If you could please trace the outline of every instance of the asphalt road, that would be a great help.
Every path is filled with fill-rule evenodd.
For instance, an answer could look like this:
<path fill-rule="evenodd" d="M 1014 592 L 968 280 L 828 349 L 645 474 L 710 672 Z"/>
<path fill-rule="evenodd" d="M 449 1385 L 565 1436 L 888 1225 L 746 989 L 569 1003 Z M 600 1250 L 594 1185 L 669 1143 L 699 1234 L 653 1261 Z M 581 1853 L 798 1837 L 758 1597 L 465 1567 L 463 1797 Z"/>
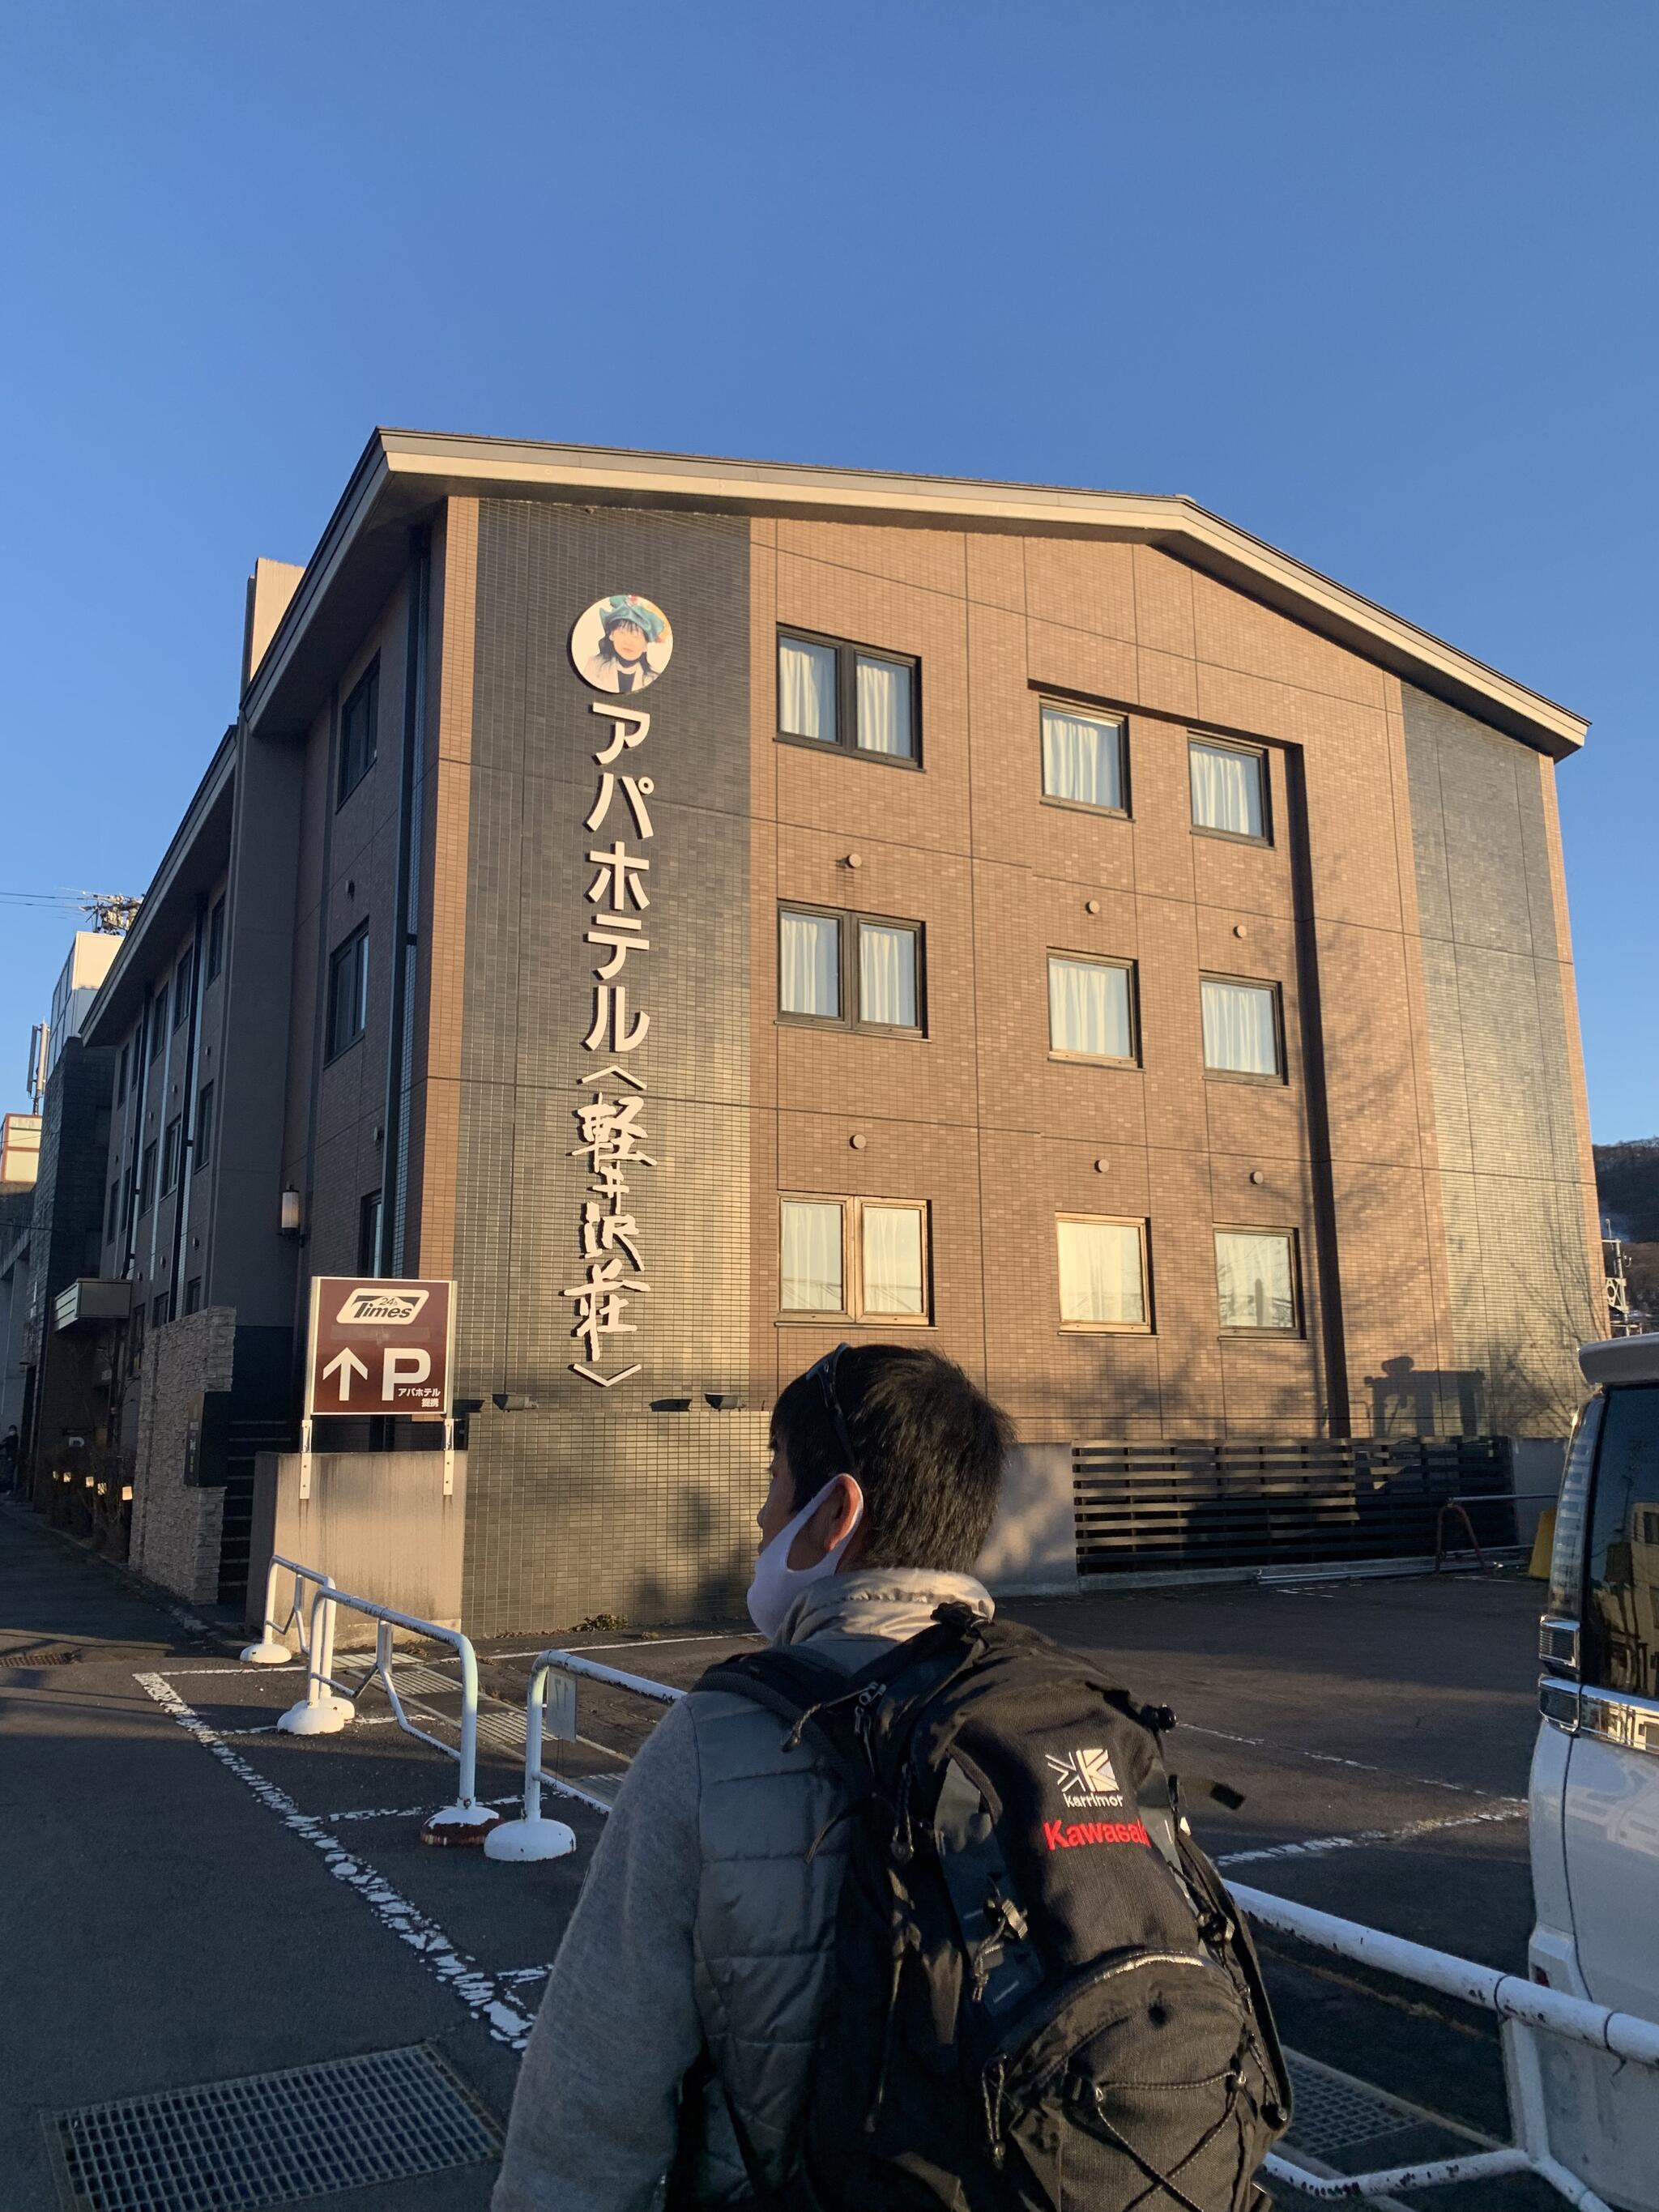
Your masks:
<path fill-rule="evenodd" d="M 0 1921 L 9 2002 L 0 2009 L 0 2203 L 9 2212 L 52 2212 L 49 2115 L 100 2101 L 417 2043 L 432 2045 L 490 2111 L 505 2113 L 525 2033 L 603 1816 L 567 1800 L 556 1808 L 579 1834 L 574 1859 L 522 1869 L 421 1845 L 419 1820 L 450 1794 L 453 1769 L 394 1727 L 376 1693 L 343 1735 L 307 1741 L 274 1732 L 276 1715 L 301 1691 L 297 1671 L 240 1668 L 222 1643 L 7 1507 L 0 1510 L 0 1811 L 8 1842 Z M 1536 1587 L 1516 1578 L 1452 1577 L 1018 1602 L 1008 1610 L 1097 1656 L 1137 1694 L 1176 1709 L 1172 1764 L 1233 1784 L 1247 1801 L 1233 1813 L 1194 1801 L 1200 1838 L 1234 1878 L 1500 1966 L 1522 1966 L 1531 1915 L 1523 1805 L 1534 1714 Z M 1480 2016 L 1268 1936 L 1262 1946 L 1286 2042 L 1462 2126 L 1497 2134 L 1504 2124 L 1495 2041 Z M 669 1632 L 568 1638 L 629 1670 L 684 1686 L 745 1637 L 708 1625 Z M 321 2200 L 343 2212 L 471 2212 L 487 2203 L 491 2168 L 477 2163 L 417 2181 L 345 2191 Z M 592 1743 L 566 1755 L 571 1773 L 614 1771 L 657 1716 L 640 1700 L 583 1685 L 579 1725 Z M 511 1643 L 485 1653 L 486 1686 L 513 1707 L 528 1675 L 528 1646 Z M 486 1757 L 480 1795 L 510 1799 L 520 1778 L 505 1755 Z M 1551 2201 L 1488 2187 L 1483 2207 Z"/>

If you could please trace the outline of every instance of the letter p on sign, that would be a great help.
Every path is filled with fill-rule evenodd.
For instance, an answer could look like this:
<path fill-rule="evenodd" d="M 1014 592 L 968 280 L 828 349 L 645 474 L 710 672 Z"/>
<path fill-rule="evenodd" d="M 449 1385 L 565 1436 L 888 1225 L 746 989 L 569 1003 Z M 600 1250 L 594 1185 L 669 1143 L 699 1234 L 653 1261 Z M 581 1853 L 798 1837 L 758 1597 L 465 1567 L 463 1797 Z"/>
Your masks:
<path fill-rule="evenodd" d="M 418 1385 L 426 1382 L 431 1372 L 431 1355 L 427 1350 L 418 1347 L 396 1348 L 388 1346 L 384 1352 L 382 1396 L 384 1401 L 392 1402 L 399 1384 Z"/>

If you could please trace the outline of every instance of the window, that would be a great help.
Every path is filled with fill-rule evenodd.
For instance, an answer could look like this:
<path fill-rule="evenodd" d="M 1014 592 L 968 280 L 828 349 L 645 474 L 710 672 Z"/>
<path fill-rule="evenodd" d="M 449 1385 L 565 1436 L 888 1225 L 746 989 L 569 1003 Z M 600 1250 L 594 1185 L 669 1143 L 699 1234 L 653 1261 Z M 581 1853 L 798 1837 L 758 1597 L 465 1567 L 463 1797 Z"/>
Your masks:
<path fill-rule="evenodd" d="M 1208 976 L 1200 980 L 1201 1016 L 1205 1067 L 1212 1073 L 1275 1080 L 1284 1078 L 1279 995 L 1276 984 Z"/>
<path fill-rule="evenodd" d="M 226 923 L 226 899 L 222 896 L 214 904 L 210 916 L 206 970 L 207 980 L 211 982 L 222 969 Z"/>
<path fill-rule="evenodd" d="M 1262 752 L 1195 738 L 1188 741 L 1192 821 L 1194 827 L 1215 834 L 1266 842 L 1265 758 Z"/>
<path fill-rule="evenodd" d="M 1121 814 L 1127 811 L 1125 795 L 1125 723 L 1121 718 L 1089 715 L 1045 702 L 1041 708 L 1042 794 L 1050 800 Z"/>
<path fill-rule="evenodd" d="M 783 1199 L 781 1209 L 781 1310 L 786 1314 L 868 1321 L 927 1322 L 929 1313 L 927 1207 L 921 1203 L 873 1199 L 823 1200 Z"/>
<path fill-rule="evenodd" d="M 201 1309 L 202 1278 L 198 1275 L 188 1279 L 185 1287 L 184 1310 L 186 1315 L 194 1314 Z"/>
<path fill-rule="evenodd" d="M 341 713 L 337 803 L 343 803 L 374 763 L 377 755 L 378 657 L 349 696 Z"/>
<path fill-rule="evenodd" d="M 913 659 L 873 653 L 836 641 L 780 632 L 778 642 L 778 726 L 784 738 L 918 765 L 918 665 Z"/>
<path fill-rule="evenodd" d="M 779 944 L 779 1004 L 781 1015 L 795 1020 L 922 1034 L 921 925 L 872 916 L 781 908 Z"/>
<path fill-rule="evenodd" d="M 106 1243 L 112 1243 L 116 1236 L 119 1211 L 120 1180 L 118 1176 L 110 1184 L 106 1220 L 105 1237 Z"/>
<path fill-rule="evenodd" d="M 167 994 L 165 988 L 152 1001 L 149 1016 L 149 1057 L 152 1063 L 160 1054 L 167 1038 Z"/>
<path fill-rule="evenodd" d="M 118 1059 L 115 1103 L 118 1106 L 125 1102 L 127 1092 L 131 1045 L 130 1041 L 123 1044 Z"/>
<path fill-rule="evenodd" d="M 172 1301 L 171 1291 L 161 1293 L 154 1298 L 151 1311 L 152 1325 L 156 1328 L 164 1325 L 172 1319 Z"/>
<path fill-rule="evenodd" d="M 1585 1683 L 1596 1688 L 1650 1698 L 1659 1698 L 1659 1545 L 1655 1506 L 1659 1504 L 1659 1385 L 1613 1388 L 1605 1395 L 1587 1549 L 1583 1662 Z"/>
<path fill-rule="evenodd" d="M 1133 1063 L 1136 1056 L 1131 964 L 1051 952 L 1048 961 L 1050 1051 L 1065 1056 Z"/>
<path fill-rule="evenodd" d="M 182 1024 L 189 1012 L 193 975 L 193 955 L 187 951 L 180 961 L 175 972 L 173 997 L 173 1024 L 175 1029 Z"/>
<path fill-rule="evenodd" d="M 331 956 L 327 1008 L 325 1057 L 331 1060 L 364 1035 L 367 1020 L 368 969 L 368 923 L 363 923 Z"/>
<path fill-rule="evenodd" d="M 161 1191 L 164 1195 L 174 1189 L 179 1177 L 182 1142 L 182 1118 L 176 1115 L 167 1122 L 164 1134 L 162 1157 Z"/>
<path fill-rule="evenodd" d="M 1294 1232 L 1283 1231 L 1218 1229 L 1215 1233 L 1219 1326 L 1224 1330 L 1264 1334 L 1296 1334 L 1299 1326 Z"/>
<path fill-rule="evenodd" d="M 193 1171 L 198 1171 L 208 1164 L 211 1157 L 214 1133 L 215 1085 L 210 1082 L 201 1087 L 198 1092 L 192 1152 Z"/>
<path fill-rule="evenodd" d="M 374 1275 L 379 1273 L 382 1204 L 382 1192 L 377 1189 L 364 1195 L 360 1201 L 356 1264 L 359 1273 L 365 1275 Z"/>
<path fill-rule="evenodd" d="M 1061 1327 L 1099 1331 L 1146 1332 L 1150 1330 L 1146 1257 L 1146 1225 L 1144 1220 L 1121 1220 L 1063 1215 L 1056 1219 Z"/>
<path fill-rule="evenodd" d="M 155 1141 L 152 1140 L 143 1147 L 137 1190 L 137 1211 L 140 1216 L 148 1212 L 154 1202 L 158 1148 Z"/>

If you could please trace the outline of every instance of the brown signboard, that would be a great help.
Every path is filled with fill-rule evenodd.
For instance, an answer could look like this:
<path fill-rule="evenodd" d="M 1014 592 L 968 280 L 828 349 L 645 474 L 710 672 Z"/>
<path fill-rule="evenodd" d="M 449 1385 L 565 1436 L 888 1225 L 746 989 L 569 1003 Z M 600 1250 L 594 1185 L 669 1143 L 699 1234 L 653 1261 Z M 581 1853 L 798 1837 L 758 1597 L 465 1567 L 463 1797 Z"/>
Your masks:
<path fill-rule="evenodd" d="M 313 1279 L 305 1406 L 306 1418 L 345 1415 L 448 1415 L 454 1324 L 453 1285 L 451 1281 L 349 1278 Z"/>

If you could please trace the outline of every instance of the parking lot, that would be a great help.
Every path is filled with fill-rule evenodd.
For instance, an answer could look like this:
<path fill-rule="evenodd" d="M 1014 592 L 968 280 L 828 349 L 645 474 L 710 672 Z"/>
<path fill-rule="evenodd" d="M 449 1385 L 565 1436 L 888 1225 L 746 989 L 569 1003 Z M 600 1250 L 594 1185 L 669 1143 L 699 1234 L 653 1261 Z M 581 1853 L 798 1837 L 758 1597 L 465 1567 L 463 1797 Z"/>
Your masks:
<path fill-rule="evenodd" d="M 569 1799 L 551 1806 L 578 1833 L 573 1858 L 528 1867 L 422 1846 L 420 1821 L 453 1792 L 453 1766 L 398 1730 L 377 1691 L 341 1735 L 303 1740 L 275 1732 L 276 1715 L 301 1693 L 301 1670 L 241 1668 L 226 1638 L 157 1604 L 14 1509 L 0 1513 L 0 1723 L 8 1876 L 0 1901 L 8 1972 L 0 2200 L 10 2212 L 55 2207 L 53 2114 L 86 2106 L 422 2044 L 439 2055 L 488 2136 L 509 2104 L 518 2055 L 604 1815 Z M 1009 1611 L 1099 1658 L 1137 1693 L 1176 1709 L 1171 1762 L 1244 1791 L 1241 1809 L 1195 1811 L 1200 1838 L 1233 1878 L 1499 1966 L 1523 1966 L 1530 1912 L 1524 1796 L 1534 1726 L 1537 1586 L 1508 1575 L 1138 1594 L 1011 1604 Z M 1477 2133 L 1502 2129 L 1501 2073 L 1486 2021 L 1453 2004 L 1269 1936 L 1263 1943 L 1285 2039 L 1298 2051 Z M 559 1639 L 634 1672 L 684 1686 L 746 1637 L 712 1623 L 640 1636 L 615 1632 Z M 583 1683 L 578 1746 L 558 1748 L 571 1777 L 617 1770 L 657 1714 L 641 1700 Z M 471 2160 L 415 2181 L 345 2189 L 324 2200 L 347 2212 L 483 2207 L 492 2169 L 476 2148 Z M 1363 2144 L 1366 2165 L 1460 2139 L 1379 2106 Z M 534 1638 L 481 1653 L 496 1717 L 520 1709 Z M 485 1727 L 478 1791 L 510 1811 L 521 1779 L 508 1746 Z M 1309 2129 L 1330 2121 L 1318 2075 L 1303 2075 Z M 1529 2183 L 1510 2195 L 1488 2184 L 1483 2206 L 1544 2203 Z M 1354 2163 L 1330 2124 L 1323 2139 L 1329 2164 Z"/>

